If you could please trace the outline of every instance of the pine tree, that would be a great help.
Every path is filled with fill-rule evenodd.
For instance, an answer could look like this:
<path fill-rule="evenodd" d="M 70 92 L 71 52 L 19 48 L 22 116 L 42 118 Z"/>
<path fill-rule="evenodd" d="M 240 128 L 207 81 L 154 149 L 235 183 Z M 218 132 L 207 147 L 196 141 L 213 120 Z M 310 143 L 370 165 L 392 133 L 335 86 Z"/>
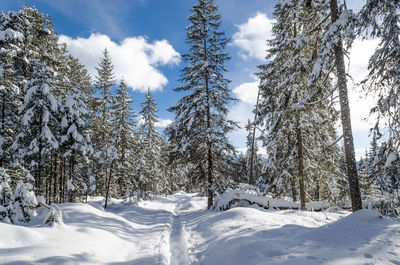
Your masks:
<path fill-rule="evenodd" d="M 22 121 L 20 133 L 17 136 L 13 148 L 18 150 L 19 156 L 24 159 L 29 166 L 29 170 L 34 173 L 35 181 L 35 188 L 38 195 L 43 194 L 42 182 L 44 162 L 47 154 L 51 153 L 54 150 L 58 149 L 59 143 L 55 136 L 57 130 L 59 126 L 58 118 L 59 104 L 53 94 L 54 76 L 54 72 L 42 62 L 38 60 L 32 60 L 32 72 L 24 90 L 24 103 L 21 107 Z"/>
<path fill-rule="evenodd" d="M 322 44 L 319 50 L 317 59 L 315 62 L 313 71 L 310 77 L 309 83 L 314 83 L 316 78 L 320 78 L 324 70 L 329 72 L 336 68 L 337 85 L 339 94 L 340 111 L 343 134 L 344 147 L 346 162 L 346 169 L 350 191 L 350 195 L 352 206 L 352 210 L 355 211 L 362 209 L 362 204 L 356 165 L 354 146 L 350 115 L 350 110 L 348 96 L 346 72 L 344 58 L 346 51 L 350 46 L 356 35 L 355 30 L 357 21 L 355 16 L 351 11 L 344 8 L 339 9 L 337 0 L 331 0 L 328 2 L 322 2 L 321 9 L 325 14 L 330 16 L 331 20 L 329 25 L 324 28 L 324 35 L 322 39 Z M 346 47 L 342 46 L 345 42 Z"/>
<path fill-rule="evenodd" d="M 134 175 L 135 171 L 135 163 L 136 157 L 134 157 L 135 152 L 138 147 L 137 142 L 138 138 L 134 129 L 136 122 L 134 119 L 136 115 L 133 111 L 131 105 L 133 101 L 127 90 L 127 85 L 124 80 L 121 80 L 115 99 L 116 99 L 112 109 L 113 110 L 114 122 L 113 126 L 116 128 L 113 133 L 116 135 L 116 146 L 118 154 L 118 160 L 116 161 L 115 172 L 120 195 L 126 195 L 129 189 L 136 189 L 138 185 Z"/>
<path fill-rule="evenodd" d="M 233 100 L 228 86 L 229 82 L 223 75 L 226 71 L 225 62 L 229 60 L 229 56 L 224 50 L 228 40 L 219 29 L 221 25 L 221 17 L 213 0 L 200 0 L 191 10 L 192 14 L 188 18 L 190 24 L 187 28 L 187 37 L 186 41 L 190 46 L 190 52 L 183 57 L 188 64 L 182 71 L 182 78 L 183 86 L 176 89 L 176 91 L 184 91 L 188 94 L 181 99 L 177 104 L 169 109 L 175 113 L 175 122 L 168 128 L 167 132 L 172 143 L 176 145 L 174 156 L 187 163 L 192 163 L 200 177 L 206 176 L 205 182 L 208 198 L 208 208 L 213 204 L 213 196 L 218 188 L 215 184 L 222 178 L 226 177 L 217 163 L 218 156 L 227 152 L 233 152 L 233 148 L 227 138 L 227 134 L 237 126 L 233 121 L 227 120 L 227 104 Z"/>
<path fill-rule="evenodd" d="M 12 196 L 13 196 L 9 182 L 10 178 L 8 174 L 6 169 L 2 168 L 0 168 L 0 222 L 10 223 L 11 222 L 10 217 L 10 212 L 9 210 L 12 203 Z"/>
<path fill-rule="evenodd" d="M 400 178 L 397 173 L 400 169 L 400 162 L 399 158 L 400 148 L 400 75 L 400 41 L 398 37 L 400 33 L 400 20 L 399 15 L 400 5 L 400 1 L 376 0 L 368 0 L 360 12 L 360 29 L 365 31 L 365 37 L 380 38 L 380 43 L 369 61 L 368 68 L 369 72 L 367 77 L 363 82 L 363 87 L 366 92 L 376 94 L 378 97 L 377 105 L 371 109 L 371 113 L 377 115 L 377 121 L 373 129 L 373 137 L 371 145 L 371 151 L 370 158 L 373 162 L 372 165 L 372 179 L 377 181 L 381 190 L 390 193 L 398 189 Z M 380 141 L 380 146 L 377 146 L 376 141 L 377 135 Z"/>
<path fill-rule="evenodd" d="M 98 161 L 98 176 L 97 181 L 98 183 L 97 188 L 105 192 L 106 200 L 105 207 L 106 209 L 109 194 L 113 169 L 113 165 L 117 155 L 115 144 L 116 144 L 115 134 L 111 134 L 114 128 L 112 125 L 113 120 L 111 108 L 115 102 L 115 99 L 111 92 L 114 83 L 115 85 L 112 61 L 107 49 L 105 49 L 99 64 L 96 68 L 97 72 L 95 87 L 96 91 L 101 96 L 96 99 L 96 115 L 92 122 L 92 127 L 95 150 Z"/>
<path fill-rule="evenodd" d="M 164 168 L 164 164 L 162 160 L 161 155 L 163 144 L 163 136 L 156 130 L 155 125 L 158 121 L 157 108 L 157 104 L 154 100 L 151 95 L 150 89 L 148 89 L 145 100 L 142 104 L 142 108 L 140 112 L 141 118 L 142 120 L 141 131 L 144 148 L 143 158 L 145 162 L 144 174 L 146 191 L 151 191 L 156 194 L 160 192 L 165 184 L 165 178 L 163 170 Z"/>
<path fill-rule="evenodd" d="M 313 197 L 320 198 L 321 184 L 328 182 L 327 188 L 335 186 L 329 178 L 338 174 L 338 151 L 334 126 L 336 115 L 331 98 L 332 86 L 329 77 L 320 78 L 312 84 L 308 82 L 308 76 L 313 72 L 311 67 L 316 59 L 316 54 L 321 44 L 321 31 L 317 28 L 327 24 L 319 12 L 321 3 L 317 1 L 278 1 L 274 12 L 277 22 L 273 28 L 274 37 L 269 43 L 271 48 L 267 57 L 268 63 L 259 67 L 263 70 L 259 74 L 261 81 L 260 85 L 261 97 L 258 124 L 265 127 L 265 131 L 262 136 L 263 144 L 267 151 L 267 159 L 265 167 L 267 177 L 268 189 L 278 196 L 286 195 L 289 190 L 294 201 L 297 199 L 296 181 L 299 185 L 301 208 L 305 209 L 307 190 L 314 191 Z M 326 71 L 324 75 L 330 75 Z"/>
<path fill-rule="evenodd" d="M 0 167 L 5 167 L 11 159 L 11 154 L 9 148 L 12 143 L 15 139 L 14 135 L 17 128 L 16 127 L 19 122 L 18 107 L 19 97 L 19 91 L 16 80 L 17 79 L 16 72 L 14 68 L 15 54 L 15 47 L 19 46 L 23 40 L 23 36 L 20 32 L 16 31 L 12 24 L 12 19 L 3 13 L 0 13 L 0 30 L 1 34 L 0 41 L 0 118 Z"/>
<path fill-rule="evenodd" d="M 32 192 L 33 186 L 29 183 L 24 183 L 21 179 L 17 184 L 13 197 L 13 204 L 11 210 L 11 215 L 12 219 L 11 219 L 13 223 L 24 222 L 29 222 L 34 214 L 35 209 L 38 203 L 35 195 L 33 191 Z"/>
<path fill-rule="evenodd" d="M 78 178 L 78 174 L 76 174 L 76 170 L 78 162 L 87 159 L 87 156 L 91 154 L 92 149 L 89 143 L 89 136 L 86 131 L 86 123 L 83 117 L 86 115 L 87 111 L 85 94 L 83 92 L 89 84 L 83 81 L 82 78 L 87 77 L 86 71 L 76 58 L 68 57 L 69 62 L 68 63 L 70 67 L 69 76 L 67 80 L 68 91 L 67 92 L 61 108 L 62 115 L 61 122 L 61 135 L 60 144 L 62 145 L 63 153 L 62 155 L 69 160 L 69 187 L 71 188 L 69 196 L 69 201 L 72 201 L 74 197 L 74 191 L 78 189 L 77 185 L 82 185 L 82 179 Z M 55 178 L 54 183 L 55 184 L 57 180 Z"/>

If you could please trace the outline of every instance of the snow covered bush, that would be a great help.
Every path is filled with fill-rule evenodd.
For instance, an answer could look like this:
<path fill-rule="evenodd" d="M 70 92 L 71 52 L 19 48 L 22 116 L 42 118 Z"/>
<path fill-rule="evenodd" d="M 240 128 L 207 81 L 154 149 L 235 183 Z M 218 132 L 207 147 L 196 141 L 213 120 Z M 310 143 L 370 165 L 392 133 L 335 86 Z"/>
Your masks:
<path fill-rule="evenodd" d="M 10 206 L 12 203 L 12 194 L 11 189 L 9 183 L 9 177 L 5 169 L 4 168 L 0 168 L 0 222 L 10 223 L 11 222 L 9 218 L 10 216 Z"/>
<path fill-rule="evenodd" d="M 131 196 L 127 197 L 124 201 L 124 204 L 137 206 L 138 204 L 138 198 L 136 197 Z"/>
<path fill-rule="evenodd" d="M 29 222 L 35 214 L 35 209 L 38 204 L 36 197 L 33 191 L 32 192 L 33 187 L 30 183 L 25 183 L 20 180 L 17 184 L 13 197 L 13 203 L 11 209 L 11 220 L 13 223 L 22 222 Z"/>
<path fill-rule="evenodd" d="M 51 204 L 49 208 L 49 211 L 43 221 L 43 224 L 47 225 L 52 226 L 55 224 L 63 224 L 63 216 L 61 211 L 59 207 L 58 208 L 55 204 Z"/>

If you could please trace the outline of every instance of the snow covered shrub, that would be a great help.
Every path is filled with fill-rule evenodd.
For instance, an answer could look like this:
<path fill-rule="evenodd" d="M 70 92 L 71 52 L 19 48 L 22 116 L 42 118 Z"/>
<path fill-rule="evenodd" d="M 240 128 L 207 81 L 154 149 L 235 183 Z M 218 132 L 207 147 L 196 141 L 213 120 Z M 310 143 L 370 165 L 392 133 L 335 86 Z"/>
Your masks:
<path fill-rule="evenodd" d="M 9 217 L 10 216 L 8 206 L 7 208 L 1 205 L 0 206 L 0 222 L 7 223 L 11 223 L 11 221 Z"/>
<path fill-rule="evenodd" d="M 51 204 L 49 210 L 48 214 L 46 216 L 43 221 L 43 224 L 50 225 L 48 226 L 52 226 L 55 224 L 63 224 L 63 216 L 61 210 L 55 204 Z"/>
<path fill-rule="evenodd" d="M 38 204 L 36 197 L 33 191 L 32 192 L 33 187 L 30 183 L 25 183 L 20 180 L 17 184 L 13 198 L 13 202 L 11 210 L 11 219 L 13 223 L 20 222 L 30 222 L 31 218 L 35 213 L 35 209 Z"/>
<path fill-rule="evenodd" d="M 124 204 L 137 206 L 138 205 L 138 201 L 137 197 L 130 196 L 128 197 L 124 200 Z"/>
<path fill-rule="evenodd" d="M 9 183 L 9 177 L 5 169 L 4 168 L 0 168 L 0 222 L 10 223 L 10 218 L 9 220 L 10 214 L 10 206 L 12 203 L 12 194 L 11 189 Z"/>

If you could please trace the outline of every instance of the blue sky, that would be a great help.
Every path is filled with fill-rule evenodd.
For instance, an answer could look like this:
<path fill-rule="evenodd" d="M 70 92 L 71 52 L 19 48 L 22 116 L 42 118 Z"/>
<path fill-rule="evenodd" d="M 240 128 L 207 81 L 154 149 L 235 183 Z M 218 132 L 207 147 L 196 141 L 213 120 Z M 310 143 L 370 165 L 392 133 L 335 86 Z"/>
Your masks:
<path fill-rule="evenodd" d="M 62 40 L 69 44 L 71 53 L 80 58 L 88 67 L 91 72 L 101 56 L 101 51 L 106 47 L 110 50 L 116 69 L 117 78 L 124 77 L 130 86 L 136 112 L 140 111 L 140 103 L 144 98 L 143 91 L 150 86 L 159 106 L 159 115 L 161 119 L 160 131 L 174 116 L 166 110 L 175 104 L 181 95 L 172 90 L 180 85 L 178 81 L 183 64 L 179 55 L 185 54 L 189 47 L 185 44 L 187 18 L 190 14 L 190 9 L 196 1 L 192 0 L 73 0 L 64 1 L 60 0 L 1 0 L 0 10 L 6 11 L 10 10 L 17 11 L 22 5 L 35 6 L 42 12 L 49 14 L 53 19 L 56 31 Z M 270 35 L 271 24 L 274 0 L 216 0 L 223 20 L 222 28 L 231 40 L 227 50 L 232 59 L 227 65 L 229 72 L 226 76 L 233 81 L 230 86 L 240 100 L 230 107 L 230 117 L 244 124 L 247 118 L 252 118 L 251 110 L 255 100 L 257 83 L 253 76 L 257 65 L 262 64 L 265 53 L 265 41 Z M 368 144 L 368 124 L 359 120 L 368 112 L 372 100 L 359 99 L 359 94 L 353 92 L 354 103 L 361 107 L 356 108 L 354 117 L 356 146 L 360 155 Z M 365 43 L 361 43 L 357 49 L 359 55 L 355 55 L 355 74 L 361 76 L 366 63 L 361 57 L 365 58 Z M 244 148 L 246 131 L 240 130 L 231 135 L 232 142 L 239 148 Z M 375 42 L 370 42 L 369 52 L 374 49 Z"/>

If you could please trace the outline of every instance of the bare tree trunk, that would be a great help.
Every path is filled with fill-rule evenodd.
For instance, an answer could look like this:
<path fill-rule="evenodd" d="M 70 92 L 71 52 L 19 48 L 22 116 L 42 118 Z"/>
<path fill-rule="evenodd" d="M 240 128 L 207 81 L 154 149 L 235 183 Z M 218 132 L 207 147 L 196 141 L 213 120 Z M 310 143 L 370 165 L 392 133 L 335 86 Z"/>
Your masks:
<path fill-rule="evenodd" d="M 260 93 L 260 88 L 258 88 L 258 92 L 257 97 L 255 112 L 253 126 L 251 149 L 250 155 L 251 153 L 250 162 L 249 183 L 250 185 L 254 185 L 255 183 L 254 176 L 253 170 L 254 172 L 254 156 L 257 156 L 257 154 L 254 154 L 255 150 L 255 137 L 256 125 L 255 125 L 257 118 Z"/>
<path fill-rule="evenodd" d="M 42 195 L 41 188 L 41 182 L 42 164 L 42 145 L 40 137 L 39 139 L 39 147 L 38 170 L 36 182 L 36 185 L 37 195 Z"/>
<path fill-rule="evenodd" d="M 72 186 L 74 182 L 74 174 L 75 160 L 74 151 L 73 151 L 70 157 L 70 163 L 69 174 L 69 178 L 71 182 Z M 70 202 L 74 202 L 75 200 L 74 195 L 75 197 L 75 193 L 72 189 L 70 192 L 69 190 L 69 200 Z"/>
<path fill-rule="evenodd" d="M 5 138 L 6 138 L 5 127 L 5 110 L 6 106 L 5 105 L 6 100 L 5 95 L 6 91 L 3 91 L 2 94 L 2 102 L 1 119 L 1 125 L 0 132 L 2 137 Z M 4 153 L 0 158 L 0 167 L 4 167 L 3 166 Z M 4 88 L 6 84 L 5 77 L 6 79 L 6 71 L 3 72 L 4 84 Z M 4 152 L 5 150 L 4 149 L 6 148 L 2 147 L 3 149 L 2 151 Z"/>
<path fill-rule="evenodd" d="M 316 185 L 315 190 L 315 194 L 314 198 L 315 197 L 314 199 L 317 201 L 321 200 L 320 199 L 320 190 L 319 177 L 320 176 L 316 175 L 315 179 Z"/>
<path fill-rule="evenodd" d="M 305 202 L 305 195 L 304 174 L 303 149 L 302 132 L 299 121 L 299 114 L 296 114 L 296 131 L 297 141 L 298 161 L 298 174 L 299 178 L 300 196 L 301 210 L 305 210 L 306 209 Z"/>
<path fill-rule="evenodd" d="M 54 181 L 53 188 L 53 201 L 56 203 L 58 203 L 57 194 L 57 180 L 58 182 L 57 175 L 58 177 L 57 170 L 57 159 L 58 155 L 56 151 L 55 153 L 54 156 L 54 162 L 53 160 L 54 166 L 53 177 Z"/>
<path fill-rule="evenodd" d="M 348 179 L 350 188 L 350 194 L 353 212 L 362 209 L 362 202 L 357 173 L 355 155 L 352 131 L 348 95 L 345 66 L 342 41 L 340 41 L 334 48 L 336 69 L 338 78 L 339 97 L 341 110 L 341 117 L 344 142 L 344 146 Z M 333 24 L 338 20 L 338 9 L 337 0 L 330 0 L 331 18 Z"/>
<path fill-rule="evenodd" d="M 109 194 L 111 179 L 112 175 L 113 163 L 115 161 L 112 161 L 110 166 L 109 175 L 107 182 L 106 194 L 105 199 L 105 204 L 104 208 L 107 208 Z"/>
<path fill-rule="evenodd" d="M 61 156 L 60 160 L 60 164 L 59 171 L 60 177 L 58 185 L 58 190 L 59 196 L 58 194 L 59 200 L 59 202 L 62 203 L 63 201 L 62 190 L 63 192 L 62 188 L 63 178 L 63 159 Z"/>
<path fill-rule="evenodd" d="M 291 186 L 292 196 L 293 202 L 296 202 L 297 200 L 296 192 L 297 192 L 295 184 L 295 180 L 293 177 L 291 180 Z"/>

